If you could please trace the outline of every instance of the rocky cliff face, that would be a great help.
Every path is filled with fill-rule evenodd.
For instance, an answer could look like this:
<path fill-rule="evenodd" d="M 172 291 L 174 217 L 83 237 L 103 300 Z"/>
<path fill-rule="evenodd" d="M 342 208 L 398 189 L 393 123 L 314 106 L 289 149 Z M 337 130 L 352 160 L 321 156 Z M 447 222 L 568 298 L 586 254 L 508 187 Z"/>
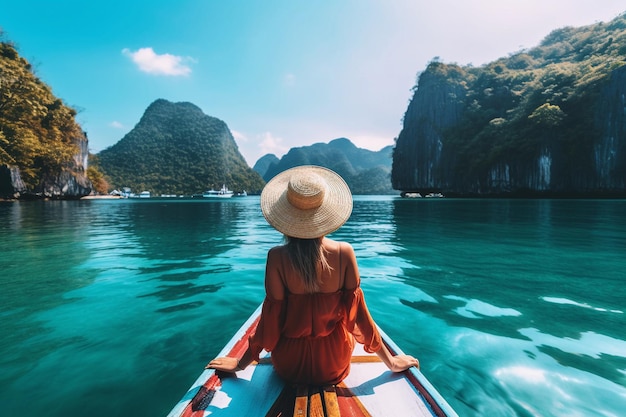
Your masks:
<path fill-rule="evenodd" d="M 594 118 L 595 124 L 600 134 L 599 140 L 593 145 L 593 158 L 595 178 L 594 188 L 604 190 L 626 190 L 626 67 L 622 67 L 612 73 L 609 82 L 601 91 L 598 101 L 597 111 Z"/>
<path fill-rule="evenodd" d="M 63 199 L 76 199 L 90 194 L 93 187 L 86 174 L 88 157 L 88 139 L 84 135 L 75 139 L 76 149 L 78 150 L 71 163 L 57 170 L 50 170 L 42 175 L 38 183 L 33 189 L 29 189 L 22 180 L 20 168 L 16 166 L 0 165 L 0 198 L 17 199 L 38 199 L 42 198 Z"/>
<path fill-rule="evenodd" d="M 619 65 L 585 84 L 570 73 L 568 81 L 549 79 L 547 71 L 540 69 L 525 73 L 524 90 L 510 80 L 519 81 L 519 74 L 508 75 L 507 84 L 498 86 L 507 70 L 503 65 L 496 74 L 490 73 L 497 65 L 484 69 L 459 69 L 461 76 L 457 77 L 456 66 L 433 63 L 421 76 L 405 115 L 403 128 L 397 140 L 393 158 L 392 179 L 393 188 L 406 192 L 423 192 L 438 191 L 450 195 L 582 195 L 626 195 L 626 65 Z M 498 89 L 504 92 L 499 98 L 493 99 Z"/>
<path fill-rule="evenodd" d="M 56 198 L 71 199 L 78 198 L 89 195 L 94 187 L 91 183 L 86 174 L 88 166 L 88 140 L 85 134 L 75 139 L 76 148 L 78 152 L 73 157 L 72 163 L 58 171 L 48 173 L 43 176 L 41 182 L 34 192 L 34 195 L 47 198 Z"/>
<path fill-rule="evenodd" d="M 415 91 L 404 117 L 404 126 L 397 140 L 393 155 L 392 176 L 393 189 L 405 191 L 423 189 L 439 189 L 444 188 L 447 181 L 447 176 L 443 174 L 449 169 L 450 161 L 443 161 L 443 132 L 448 128 L 455 125 L 459 121 L 465 100 L 466 90 L 448 71 L 441 71 L 442 67 L 435 65 L 419 76 L 419 86 Z"/>
<path fill-rule="evenodd" d="M 18 199 L 26 190 L 26 187 L 21 177 L 19 168 L 15 166 L 4 165 L 0 165 L 0 198 Z"/>

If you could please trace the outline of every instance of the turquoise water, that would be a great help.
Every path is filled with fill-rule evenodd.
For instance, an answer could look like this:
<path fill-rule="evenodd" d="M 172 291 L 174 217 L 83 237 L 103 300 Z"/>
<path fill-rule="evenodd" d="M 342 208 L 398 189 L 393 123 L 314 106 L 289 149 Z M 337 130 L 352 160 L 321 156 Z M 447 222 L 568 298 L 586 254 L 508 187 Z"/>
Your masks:
<path fill-rule="evenodd" d="M 461 416 L 620 416 L 626 408 L 626 269 L 626 200 L 507 200 L 403 199 L 387 197 L 356 197 L 352 218 L 332 237 L 350 241 L 357 252 L 364 291 L 374 317 L 399 346 L 420 358 L 423 372 Z M 165 416 L 240 325 L 262 300 L 265 252 L 282 238 L 262 220 L 256 196 L 225 201 L 142 200 L 0 203 L 0 416 Z"/>

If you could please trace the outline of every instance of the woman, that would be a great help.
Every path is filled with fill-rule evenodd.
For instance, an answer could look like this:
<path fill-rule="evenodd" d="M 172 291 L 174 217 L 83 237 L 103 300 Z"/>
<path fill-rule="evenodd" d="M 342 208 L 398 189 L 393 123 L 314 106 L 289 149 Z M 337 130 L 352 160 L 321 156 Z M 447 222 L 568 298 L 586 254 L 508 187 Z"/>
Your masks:
<path fill-rule="evenodd" d="M 375 352 L 392 372 L 399 372 L 419 364 L 418 360 L 408 355 L 393 356 L 384 344 L 366 305 L 360 285 L 360 279 L 354 250 L 348 243 L 331 240 L 325 236 L 339 228 L 348 220 L 352 210 L 352 197 L 348 186 L 338 174 L 325 168 L 314 166 L 300 166 L 283 172 L 272 179 L 265 187 L 261 196 L 261 210 L 269 224 L 285 235 L 286 245 L 271 248 L 267 257 L 265 281 L 266 296 L 263 304 L 261 318 L 256 332 L 249 340 L 249 347 L 240 360 L 228 356 L 213 359 L 206 367 L 231 372 L 242 370 L 258 357 L 262 349 L 270 351 L 274 368 L 281 377 L 290 383 L 323 385 L 340 383 L 348 374 L 355 341 L 362 343 L 367 352 Z"/>

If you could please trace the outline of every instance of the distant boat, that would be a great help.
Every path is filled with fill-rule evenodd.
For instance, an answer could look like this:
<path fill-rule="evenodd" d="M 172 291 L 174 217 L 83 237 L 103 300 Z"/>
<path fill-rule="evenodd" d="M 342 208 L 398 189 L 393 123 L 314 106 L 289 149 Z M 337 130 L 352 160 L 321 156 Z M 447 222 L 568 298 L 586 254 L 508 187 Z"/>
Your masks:
<path fill-rule="evenodd" d="M 139 198 L 149 198 L 151 197 L 151 193 L 148 191 L 143 191 L 139 194 Z"/>
<path fill-rule="evenodd" d="M 245 197 L 247 196 L 247 192 L 244 190 L 240 193 L 237 193 L 233 195 L 236 197 Z"/>
<path fill-rule="evenodd" d="M 224 184 L 220 190 L 214 190 L 212 189 L 204 192 L 202 196 L 206 198 L 229 198 L 233 196 L 233 191 L 228 190 L 228 189 Z"/>

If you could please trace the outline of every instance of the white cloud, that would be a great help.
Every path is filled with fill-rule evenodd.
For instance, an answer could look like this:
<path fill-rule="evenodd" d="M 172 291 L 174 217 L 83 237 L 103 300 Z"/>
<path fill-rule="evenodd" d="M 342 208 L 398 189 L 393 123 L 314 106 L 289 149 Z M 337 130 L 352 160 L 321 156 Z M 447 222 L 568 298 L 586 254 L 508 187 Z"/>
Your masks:
<path fill-rule="evenodd" d="M 231 132 L 238 146 L 240 152 L 244 157 L 249 165 L 252 166 L 258 161 L 258 159 L 267 154 L 275 154 L 280 159 L 290 148 L 282 144 L 283 140 L 282 138 L 275 136 L 269 132 L 265 132 L 254 136 L 254 140 L 239 131 L 231 129 Z"/>
<path fill-rule="evenodd" d="M 279 157 L 285 154 L 290 148 L 282 144 L 283 138 L 273 136 L 270 132 L 265 132 L 260 135 L 256 136 L 260 141 L 258 145 L 262 155 L 270 153 L 277 155 Z"/>
<path fill-rule="evenodd" d="M 375 135 L 359 133 L 345 135 L 346 139 L 347 138 L 358 147 L 374 151 L 378 151 L 385 147 L 390 145 L 394 145 L 394 137 L 392 136 Z"/>
<path fill-rule="evenodd" d="M 113 121 L 108 125 L 111 127 L 118 129 L 123 129 L 126 127 L 123 124 L 117 121 Z"/>
<path fill-rule="evenodd" d="M 125 47 L 122 51 L 123 54 L 131 59 L 138 67 L 142 71 L 150 74 L 172 76 L 188 76 L 191 72 L 191 68 L 184 62 L 195 62 L 192 58 L 179 56 L 168 54 L 158 54 L 150 47 L 141 48 L 134 52 Z"/>

